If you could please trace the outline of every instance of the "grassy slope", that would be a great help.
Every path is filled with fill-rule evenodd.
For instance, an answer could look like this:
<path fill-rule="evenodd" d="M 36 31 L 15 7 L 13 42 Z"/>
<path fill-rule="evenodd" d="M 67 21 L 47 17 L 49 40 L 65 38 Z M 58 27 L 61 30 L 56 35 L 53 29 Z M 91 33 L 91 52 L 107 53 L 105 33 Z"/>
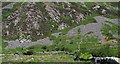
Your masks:
<path fill-rule="evenodd" d="M 72 56 L 62 53 L 60 54 L 48 54 L 34 55 L 29 55 L 31 56 L 26 55 L 14 56 L 16 55 L 9 56 L 11 55 L 6 56 L 8 55 L 4 56 L 3 61 L 4 62 L 10 61 L 17 62 L 67 62 L 65 61 L 70 62 L 72 62 L 73 61 Z M 12 58 L 12 59 L 11 60 L 11 58 Z M 32 60 L 32 58 L 33 58 L 33 59 Z"/>
<path fill-rule="evenodd" d="M 22 2 L 16 2 L 11 10 L 9 10 L 6 14 L 5 12 L 2 16 L 2 20 L 4 20 L 15 11 L 21 7 Z"/>
<path fill-rule="evenodd" d="M 78 44 L 76 43 L 81 41 L 75 37 L 76 38 L 69 38 L 65 37 L 65 35 L 67 32 L 67 31 L 76 26 L 77 26 L 76 23 L 75 25 L 70 27 L 63 30 L 61 30 L 61 31 L 63 35 L 57 38 L 52 38 L 55 42 L 55 44 L 50 46 L 47 46 L 47 49 L 42 49 L 42 46 L 41 45 L 37 45 L 32 47 L 30 47 L 34 49 L 32 49 L 33 51 L 33 53 L 34 51 L 36 55 L 38 51 L 39 52 L 42 52 L 44 50 L 45 51 L 49 50 L 50 51 L 54 51 L 56 47 L 59 48 L 60 51 L 63 47 L 64 48 L 68 50 L 66 51 L 72 51 L 72 52 L 77 50 L 78 48 Z M 96 53 L 96 51 L 101 51 L 101 52 L 103 51 L 99 50 L 99 48 L 103 48 L 104 47 L 103 43 L 102 45 L 97 43 L 99 42 L 95 40 L 97 39 L 91 38 L 89 40 L 83 41 L 85 42 L 80 44 L 81 52 L 91 52 L 92 54 L 92 52 Z M 52 61 L 57 61 L 55 60 L 56 58 L 60 61 L 73 61 L 72 57 L 68 55 L 64 54 L 52 55 L 51 56 L 47 55 L 43 55 L 37 54 L 41 56 L 40 57 L 45 57 L 43 58 L 39 59 L 41 58 L 34 60 L 29 60 L 33 62 L 41 61 L 45 62 L 43 61 L 49 61 L 47 62 Z M 6 50 L 3 52 L 7 54 L 10 53 L 20 53 L 21 55 L 22 52 L 26 52 L 24 51 L 31 49 L 29 48 L 25 49 L 23 49 L 23 50 L 19 48 L 20 49 L 16 49 Z M 113 52 L 113 54 L 117 54 L 118 50 L 117 48 L 110 48 L 109 50 Z M 66 39 L 70 39 L 74 41 L 73 42 L 72 44 L 65 41 Z M 92 18 L 87 18 L 89 19 L 83 20 L 87 22 L 83 23 L 85 22 L 81 22 L 84 24 L 89 23 L 87 21 Z M 100 14 L 94 13 L 92 13 L 95 14 L 92 16 L 96 16 Z M 27 60 L 29 59 L 25 59 L 21 60 L 17 60 L 20 61 L 22 61 Z M 89 8 L 92 6 L 89 4 L 86 5 L 91 6 Z M 91 39 L 92 43 L 89 43 Z M 37 58 L 38 58 L 38 56 L 33 56 Z M 46 57 L 49 57 L 49 59 L 46 59 Z M 9 55 L 8 58 L 11 58 Z M 7 16 L 7 15 L 8 14 L 4 15 Z M 112 19 L 114 17 L 113 15 Z M 118 45 L 116 44 L 115 44 L 116 46 Z M 60 42 L 61 39 L 61 44 Z M 91 50 L 86 50 L 89 49 Z M 112 44 L 111 46 L 113 46 Z"/>

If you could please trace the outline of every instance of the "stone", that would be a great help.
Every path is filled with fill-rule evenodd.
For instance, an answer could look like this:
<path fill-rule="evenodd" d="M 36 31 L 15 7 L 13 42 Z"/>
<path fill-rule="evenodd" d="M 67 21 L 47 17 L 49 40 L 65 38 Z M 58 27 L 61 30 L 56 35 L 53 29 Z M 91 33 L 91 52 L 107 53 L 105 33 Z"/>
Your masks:
<path fill-rule="evenodd" d="M 97 5 L 91 8 L 95 11 L 96 11 L 101 8 L 99 7 L 101 6 Z"/>
<path fill-rule="evenodd" d="M 52 27 L 55 27 L 53 24 Z"/>
<path fill-rule="evenodd" d="M 6 31 L 7 36 L 9 36 L 9 31 Z"/>
<path fill-rule="evenodd" d="M 106 14 L 106 10 L 104 9 L 102 9 L 101 13 L 104 14 Z"/>
<path fill-rule="evenodd" d="M 58 28 L 58 30 L 61 30 L 67 27 L 68 26 L 64 23 L 62 23 Z"/>
<path fill-rule="evenodd" d="M 59 32 L 57 33 L 53 33 L 52 35 L 56 37 L 58 37 L 63 33 Z"/>

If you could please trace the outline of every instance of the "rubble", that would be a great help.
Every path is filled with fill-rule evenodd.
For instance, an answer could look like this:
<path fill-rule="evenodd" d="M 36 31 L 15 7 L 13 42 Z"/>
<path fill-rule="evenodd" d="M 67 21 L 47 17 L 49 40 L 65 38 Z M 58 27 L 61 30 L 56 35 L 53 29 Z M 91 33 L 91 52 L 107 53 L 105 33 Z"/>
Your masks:
<path fill-rule="evenodd" d="M 60 25 L 59 24 L 58 30 L 61 30 L 67 28 L 67 24 L 63 23 Z"/>

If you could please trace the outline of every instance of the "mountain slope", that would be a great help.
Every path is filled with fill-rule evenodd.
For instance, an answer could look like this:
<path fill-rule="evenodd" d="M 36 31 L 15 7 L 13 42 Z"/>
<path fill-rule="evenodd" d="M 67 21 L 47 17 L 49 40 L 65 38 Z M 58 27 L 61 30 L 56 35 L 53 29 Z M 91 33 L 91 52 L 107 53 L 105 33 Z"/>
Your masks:
<path fill-rule="evenodd" d="M 51 35 L 52 34 L 58 32 L 62 32 L 63 35 L 67 34 L 68 31 L 73 28 L 77 26 L 88 25 L 96 24 L 95 28 L 97 26 L 99 26 L 97 24 L 102 22 L 100 20 L 99 22 L 96 18 L 92 18 L 99 15 L 107 16 L 112 16 L 118 13 L 112 9 L 117 10 L 116 5 L 112 5 L 115 3 L 108 3 L 110 4 L 103 3 L 86 3 L 80 2 L 76 3 L 71 2 L 67 3 L 63 2 L 59 3 L 56 2 L 52 3 L 48 3 L 38 2 L 34 3 L 30 2 L 32 3 L 22 3 L 21 7 L 20 8 L 16 10 L 4 20 L 3 21 L 3 38 L 6 40 L 16 40 L 29 39 L 33 41 L 36 41 L 43 38 L 50 37 Z M 99 35 L 98 37 L 103 40 L 103 37 L 100 31 L 101 29 L 96 28 L 95 31 L 97 31 L 96 34 Z M 86 34 L 84 30 L 88 30 L 90 28 L 89 25 L 87 29 L 87 26 L 82 32 Z M 108 6 L 107 8 L 105 5 L 105 4 Z M 102 27 L 102 25 L 100 24 L 100 27 Z M 70 35 L 74 35 L 72 34 L 70 33 Z M 90 32 L 89 30 L 87 33 Z M 6 13 L 2 14 L 5 15 L 5 14 Z M 81 29 L 82 30 L 83 26 Z M 13 7 L 14 9 L 14 6 Z M 4 19 L 4 16 L 3 17 Z M 97 29 L 99 30 L 96 30 Z"/>

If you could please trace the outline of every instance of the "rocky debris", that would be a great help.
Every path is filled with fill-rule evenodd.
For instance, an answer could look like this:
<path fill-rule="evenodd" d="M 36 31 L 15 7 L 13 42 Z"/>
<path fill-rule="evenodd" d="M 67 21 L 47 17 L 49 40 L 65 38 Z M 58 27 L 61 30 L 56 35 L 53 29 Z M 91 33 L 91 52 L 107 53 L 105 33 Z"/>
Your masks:
<path fill-rule="evenodd" d="M 57 32 L 59 33 L 53 33 L 52 35 L 56 37 L 59 37 L 61 34 L 61 32 Z"/>
<path fill-rule="evenodd" d="M 29 36 L 36 36 L 36 38 L 40 36 L 42 39 L 43 35 L 44 35 L 51 31 L 55 30 L 53 29 L 60 30 L 61 30 L 70 26 L 75 23 L 81 22 L 80 21 L 85 19 L 85 14 L 83 12 L 79 11 L 78 11 L 75 9 L 70 7 L 74 4 L 68 3 L 42 3 L 30 2 L 28 3 L 24 3 L 19 9 L 14 12 L 9 16 L 7 18 L 3 23 L 3 26 L 2 26 L 4 30 L 3 31 L 3 36 L 20 36 L 19 33 L 26 33 L 31 35 Z M 64 19 L 61 18 L 63 17 Z M 60 8 L 57 8 L 58 7 Z M 69 19 L 71 20 L 68 20 Z M 54 24 L 51 24 L 52 23 Z"/>
<path fill-rule="evenodd" d="M 20 38 L 18 39 L 20 43 L 28 42 L 32 42 L 30 41 L 32 40 L 24 38 Z"/>
<path fill-rule="evenodd" d="M 42 15 L 40 10 L 36 7 L 35 8 L 35 3 L 30 3 L 26 5 L 28 13 L 27 11 L 26 14 L 27 18 L 26 18 L 28 22 L 31 22 L 34 28 L 35 29 L 37 29 L 35 30 L 39 29 L 40 26 L 39 26 L 38 22 L 42 20 Z M 30 25 L 27 26 L 30 27 Z M 34 22 L 33 23 L 33 21 L 34 21 Z"/>
<path fill-rule="evenodd" d="M 91 8 L 95 11 L 99 10 L 101 6 L 100 5 L 96 5 Z"/>
<path fill-rule="evenodd" d="M 94 11 L 100 12 L 99 13 L 104 15 L 110 12 L 107 8 L 104 8 L 104 7 L 97 4 L 98 5 L 93 6 L 92 9 Z"/>
<path fill-rule="evenodd" d="M 9 31 L 6 31 L 6 35 L 9 36 Z"/>
<path fill-rule="evenodd" d="M 64 29 L 68 27 L 67 24 L 63 23 L 60 25 L 59 24 L 58 30 L 60 30 Z"/>
<path fill-rule="evenodd" d="M 108 12 L 104 9 L 102 9 L 101 13 L 104 14 L 106 14 Z"/>
<path fill-rule="evenodd" d="M 50 40 L 48 36 L 47 38 L 41 39 L 34 42 L 33 42 L 30 40 L 26 40 L 22 43 L 19 41 L 18 40 L 14 41 L 7 41 L 8 45 L 6 48 L 7 49 L 22 48 L 26 48 L 32 46 L 41 44 L 39 45 L 52 45 L 53 43 L 54 42 Z"/>
<path fill-rule="evenodd" d="M 40 28 L 41 29 L 40 27 L 42 27 L 38 24 L 42 21 L 44 21 L 43 17 L 42 19 L 43 16 L 41 12 L 38 8 L 39 7 L 35 7 L 36 4 L 34 3 L 26 3 L 25 5 L 20 7 L 20 9 L 19 9 L 14 12 L 9 16 L 7 18 L 7 22 L 6 20 L 3 24 L 3 29 L 6 29 L 6 31 L 2 31 L 6 34 L 9 30 L 9 36 L 14 35 L 18 35 L 18 33 L 25 32 L 30 33 L 28 34 L 33 34 L 33 31 L 36 31 L 36 34 Z M 7 34 L 6 36 L 8 36 Z M 35 32 L 34 33 L 35 35 Z"/>
<path fill-rule="evenodd" d="M 77 17 L 77 21 L 80 22 L 80 21 L 85 19 L 85 16 L 81 13 L 77 16 L 75 17 Z"/>
<path fill-rule="evenodd" d="M 46 7 L 45 9 L 49 12 L 48 13 L 53 20 L 57 22 L 60 22 L 60 15 L 59 11 L 56 10 L 54 6 L 54 3 L 49 3 Z"/>

